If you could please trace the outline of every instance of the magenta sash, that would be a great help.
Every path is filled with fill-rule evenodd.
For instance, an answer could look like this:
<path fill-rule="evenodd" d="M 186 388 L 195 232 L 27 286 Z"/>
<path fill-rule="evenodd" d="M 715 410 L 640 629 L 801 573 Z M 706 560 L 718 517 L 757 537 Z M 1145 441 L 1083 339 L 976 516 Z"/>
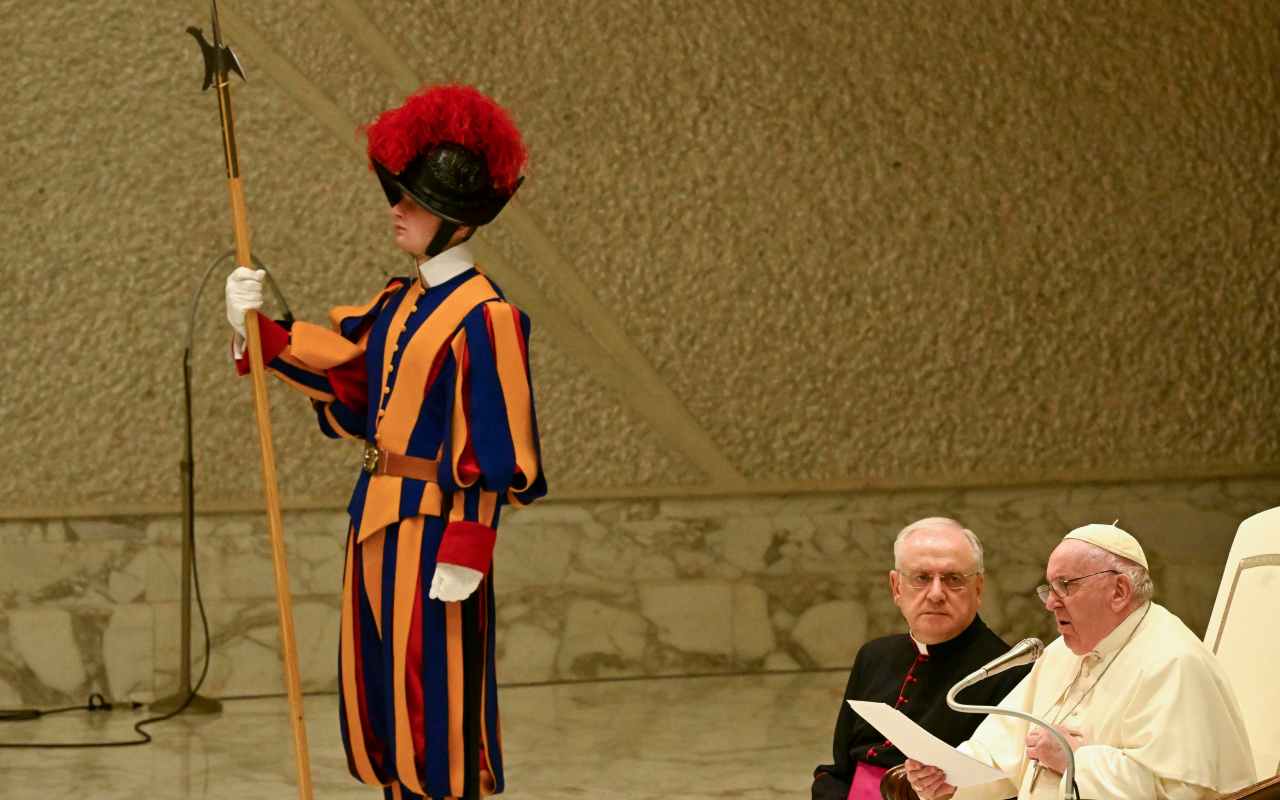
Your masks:
<path fill-rule="evenodd" d="M 856 767 L 847 800 L 881 800 L 880 786 L 881 778 L 888 769 L 858 761 Z"/>

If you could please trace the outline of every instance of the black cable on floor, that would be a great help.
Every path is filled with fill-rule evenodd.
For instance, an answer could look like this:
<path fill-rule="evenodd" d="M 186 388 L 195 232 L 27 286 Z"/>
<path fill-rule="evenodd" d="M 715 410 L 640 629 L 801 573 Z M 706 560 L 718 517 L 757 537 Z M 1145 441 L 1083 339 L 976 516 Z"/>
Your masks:
<path fill-rule="evenodd" d="M 30 709 L 0 710 L 0 722 L 14 722 L 29 721 L 56 714 L 72 711 L 88 711 L 111 710 L 112 704 L 107 704 L 100 694 L 96 693 L 90 696 L 88 704 L 44 710 L 40 709 Z M 100 702 L 95 706 L 95 697 Z"/>

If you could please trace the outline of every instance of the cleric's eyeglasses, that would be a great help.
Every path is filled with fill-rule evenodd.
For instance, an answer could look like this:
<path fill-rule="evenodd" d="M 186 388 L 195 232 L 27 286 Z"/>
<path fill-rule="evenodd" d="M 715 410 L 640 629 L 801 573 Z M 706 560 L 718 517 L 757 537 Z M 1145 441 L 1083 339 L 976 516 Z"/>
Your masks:
<path fill-rule="evenodd" d="M 1073 593 L 1075 584 L 1088 578 L 1107 573 L 1119 574 L 1119 570 L 1109 569 L 1069 579 L 1058 578 L 1037 587 L 1036 592 L 1042 603 L 1047 602 L 1051 591 L 1060 599 L 1064 599 Z"/>
<path fill-rule="evenodd" d="M 899 574 L 908 586 L 915 590 L 923 590 L 932 586 L 935 580 L 939 580 L 946 589 L 954 591 L 965 588 L 969 583 L 969 579 L 981 573 L 976 571 L 967 573 L 939 573 L 899 571 Z"/>

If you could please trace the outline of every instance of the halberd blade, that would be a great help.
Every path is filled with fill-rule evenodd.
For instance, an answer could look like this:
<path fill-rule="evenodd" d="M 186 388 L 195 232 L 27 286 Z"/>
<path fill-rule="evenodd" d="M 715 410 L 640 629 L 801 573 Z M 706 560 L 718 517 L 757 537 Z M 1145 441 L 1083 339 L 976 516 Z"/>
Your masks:
<path fill-rule="evenodd" d="M 206 90 L 212 85 L 216 69 L 216 49 L 204 37 L 202 29 L 191 25 L 185 30 L 195 38 L 201 49 L 205 68 L 205 72 L 202 90 Z"/>
<path fill-rule="evenodd" d="M 237 56 L 229 46 L 224 46 L 223 50 L 225 58 L 225 63 L 229 72 L 233 71 L 240 76 L 243 80 L 247 80 Z"/>
<path fill-rule="evenodd" d="M 226 69 L 227 73 L 234 72 L 247 81 L 242 67 L 235 53 L 229 47 L 210 44 L 204 37 L 201 29 L 191 25 L 186 31 L 196 39 L 201 48 L 205 63 L 205 75 L 202 91 L 208 89 L 221 69 Z"/>

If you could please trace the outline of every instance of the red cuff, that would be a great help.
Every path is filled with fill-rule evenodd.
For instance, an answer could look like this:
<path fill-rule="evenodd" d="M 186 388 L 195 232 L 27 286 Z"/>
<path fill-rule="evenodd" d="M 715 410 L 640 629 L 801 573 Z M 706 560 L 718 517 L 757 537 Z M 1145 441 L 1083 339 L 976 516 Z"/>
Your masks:
<path fill-rule="evenodd" d="M 327 369 L 326 373 L 336 399 L 355 412 L 363 414 L 367 409 L 368 378 L 364 358 L 360 357 L 346 363 Z"/>
<path fill-rule="evenodd" d="M 437 561 L 471 568 L 483 573 L 488 573 L 496 540 L 496 531 L 492 528 L 476 522 L 464 521 L 455 521 L 448 524 L 444 532 L 437 554 Z"/>
<path fill-rule="evenodd" d="M 259 336 L 261 344 L 264 365 L 270 364 L 276 357 L 289 346 L 289 331 L 276 322 L 259 314 L 255 316 L 259 323 Z M 235 360 L 237 374 L 246 376 L 250 371 L 249 357 L 247 351 L 239 358 Z"/>

